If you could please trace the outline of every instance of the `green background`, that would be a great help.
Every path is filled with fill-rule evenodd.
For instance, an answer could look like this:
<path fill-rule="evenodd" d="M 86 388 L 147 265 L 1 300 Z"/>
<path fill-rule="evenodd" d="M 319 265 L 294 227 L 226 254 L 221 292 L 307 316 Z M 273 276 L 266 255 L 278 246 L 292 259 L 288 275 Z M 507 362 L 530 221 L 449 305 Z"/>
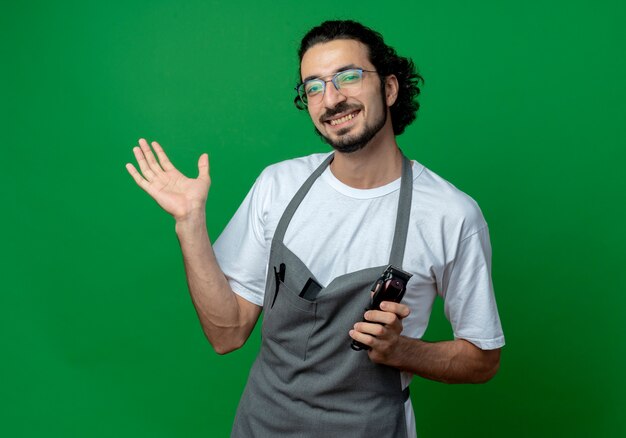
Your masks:
<path fill-rule="evenodd" d="M 99 2 L 16 2 L 3 4 L 0 16 L 0 135 L 2 171 L 2 291 L 0 295 L 0 435 L 14 437 L 227 436 L 247 373 L 259 345 L 258 329 L 243 349 L 220 357 L 205 342 L 188 295 L 173 220 L 136 186 L 124 168 L 139 137 L 159 141 L 182 172 L 195 175 L 197 156 L 210 152 L 213 184 L 207 205 L 209 234 L 215 240 L 264 166 L 284 159 L 329 149 L 314 134 L 308 116 L 292 107 L 293 90 L 297 77 L 296 45 L 307 29 L 328 18 L 354 18 L 382 32 L 387 42 L 415 61 L 426 80 L 418 120 L 398 139 L 405 152 L 477 199 L 490 226 L 494 254 L 493 279 L 507 341 L 499 373 L 488 385 L 445 385 L 416 378 L 411 386 L 420 437 L 585 437 L 626 436 L 624 309 L 626 303 L 624 178 L 626 103 L 626 7 L 620 1 L 348 2 L 180 2 L 155 0 Z M 451 333 L 438 301 L 426 339 L 448 339 Z"/>

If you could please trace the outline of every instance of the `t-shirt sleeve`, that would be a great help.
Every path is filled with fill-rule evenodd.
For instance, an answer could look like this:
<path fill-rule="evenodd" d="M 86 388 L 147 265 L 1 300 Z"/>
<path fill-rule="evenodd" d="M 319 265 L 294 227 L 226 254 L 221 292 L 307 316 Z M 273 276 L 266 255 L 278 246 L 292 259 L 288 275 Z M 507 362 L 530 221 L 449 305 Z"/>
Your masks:
<path fill-rule="evenodd" d="M 243 298 L 259 306 L 263 305 L 269 246 L 266 242 L 264 235 L 264 207 L 263 173 L 257 180 L 232 218 L 216 241 L 213 246 L 218 263 L 228 280 L 232 290 Z"/>
<path fill-rule="evenodd" d="M 491 276 L 491 248 L 488 229 L 486 225 L 478 231 L 461 240 L 453 262 L 448 265 L 444 275 L 443 287 L 444 309 L 446 315 L 452 326 L 455 338 L 465 339 L 483 350 L 488 350 L 502 347 L 505 342 L 496 303 Z"/>

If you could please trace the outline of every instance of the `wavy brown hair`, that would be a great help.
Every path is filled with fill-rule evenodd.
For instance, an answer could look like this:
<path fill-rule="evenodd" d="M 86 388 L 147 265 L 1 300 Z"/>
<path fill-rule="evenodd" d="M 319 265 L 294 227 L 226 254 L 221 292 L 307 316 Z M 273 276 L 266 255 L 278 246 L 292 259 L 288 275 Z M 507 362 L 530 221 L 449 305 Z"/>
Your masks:
<path fill-rule="evenodd" d="M 328 42 L 339 39 L 347 39 L 356 40 L 364 44 L 368 49 L 370 61 L 374 66 L 380 77 L 382 86 L 384 87 L 384 78 L 393 74 L 398 80 L 399 87 L 397 99 L 390 108 L 393 130 L 395 135 L 401 135 L 407 126 L 415 120 L 417 111 L 420 106 L 417 97 L 421 91 L 419 85 L 425 81 L 417 71 L 412 59 L 399 56 L 394 49 L 385 43 L 381 34 L 357 22 L 350 20 L 337 20 L 335 21 L 326 21 L 311 29 L 302 39 L 298 53 L 300 61 L 307 50 L 316 44 Z M 299 109 L 306 108 L 297 96 L 294 102 Z"/>

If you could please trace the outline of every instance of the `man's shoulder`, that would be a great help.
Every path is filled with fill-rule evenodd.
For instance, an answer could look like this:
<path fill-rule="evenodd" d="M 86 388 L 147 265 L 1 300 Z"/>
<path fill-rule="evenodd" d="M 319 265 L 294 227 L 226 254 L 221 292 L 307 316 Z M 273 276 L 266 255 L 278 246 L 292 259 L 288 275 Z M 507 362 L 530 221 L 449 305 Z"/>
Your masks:
<path fill-rule="evenodd" d="M 304 182 L 325 159 L 330 153 L 319 153 L 310 155 L 281 161 L 267 166 L 259 175 L 255 183 L 254 189 L 263 200 L 264 198 L 264 203 L 283 202 L 288 201 L 295 194 L 298 189 Z"/>
<path fill-rule="evenodd" d="M 261 173 L 259 177 L 259 181 L 266 184 L 292 184 L 303 183 L 324 160 L 331 153 L 318 153 L 290 159 L 278 162 L 267 166 Z"/>
<path fill-rule="evenodd" d="M 469 195 L 430 169 L 420 165 L 421 170 L 418 176 L 414 181 L 414 195 L 417 199 L 413 206 L 421 210 L 437 223 L 445 223 L 450 226 L 454 224 L 459 227 L 462 234 L 467 236 L 483 228 L 487 225 L 482 212 L 477 202 Z"/>

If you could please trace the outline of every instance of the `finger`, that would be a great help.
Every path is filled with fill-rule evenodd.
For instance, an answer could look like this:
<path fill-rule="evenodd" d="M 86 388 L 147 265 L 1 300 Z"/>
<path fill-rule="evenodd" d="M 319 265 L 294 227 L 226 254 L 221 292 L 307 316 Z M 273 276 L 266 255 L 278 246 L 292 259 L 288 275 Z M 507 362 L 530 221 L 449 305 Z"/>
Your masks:
<path fill-rule="evenodd" d="M 135 157 L 140 168 L 142 174 L 145 179 L 150 182 L 150 181 L 154 180 L 155 176 L 154 172 L 151 169 L 147 162 L 142 149 L 138 147 L 134 147 L 133 150 Z"/>
<path fill-rule="evenodd" d="M 139 144 L 142 151 L 151 170 L 156 174 L 162 172 L 163 170 L 157 161 L 152 150 L 145 139 L 139 139 Z"/>
<path fill-rule="evenodd" d="M 351 338 L 364 344 L 371 347 L 376 341 L 376 338 L 370 335 L 363 333 L 360 332 L 356 330 L 349 330 L 349 335 Z"/>
<path fill-rule="evenodd" d="M 410 313 L 410 309 L 407 305 L 390 301 L 383 301 L 380 306 L 381 310 L 387 312 L 391 312 L 395 314 L 402 319 L 407 317 Z"/>
<path fill-rule="evenodd" d="M 148 190 L 149 182 L 142 177 L 142 176 L 131 163 L 127 163 L 125 167 L 134 180 L 143 190 L 147 192 Z"/>
<path fill-rule="evenodd" d="M 370 310 L 364 313 L 364 317 L 367 321 L 382 324 L 389 325 L 394 323 L 399 320 L 399 316 L 394 313 L 385 311 L 374 310 Z"/>
<path fill-rule="evenodd" d="M 379 337 L 384 335 L 386 331 L 386 327 L 380 324 L 363 322 L 355 323 L 353 329 L 359 332 L 370 335 L 375 337 Z"/>
<path fill-rule="evenodd" d="M 158 142 L 154 141 L 151 144 L 153 148 L 157 155 L 161 168 L 166 171 L 174 169 L 174 167 L 165 153 L 163 149 Z"/>
<path fill-rule="evenodd" d="M 210 170 L 208 154 L 204 153 L 199 157 L 198 164 L 198 178 L 203 179 L 208 179 L 209 177 L 209 168 Z"/>

